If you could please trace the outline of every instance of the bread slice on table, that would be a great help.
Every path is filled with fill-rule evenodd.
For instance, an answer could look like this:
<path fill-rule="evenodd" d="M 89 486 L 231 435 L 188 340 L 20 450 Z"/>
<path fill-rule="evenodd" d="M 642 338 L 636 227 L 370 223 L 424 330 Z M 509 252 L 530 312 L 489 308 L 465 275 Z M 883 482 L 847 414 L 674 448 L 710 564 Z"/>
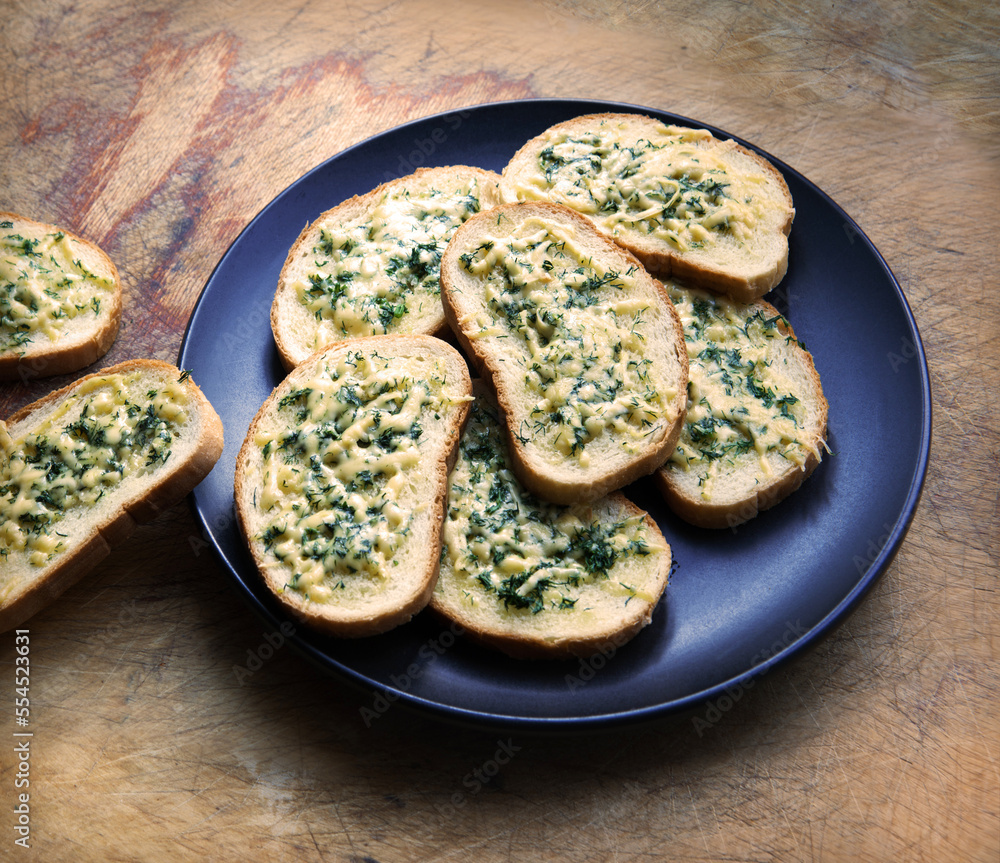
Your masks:
<path fill-rule="evenodd" d="M 485 385 L 476 386 L 476 399 L 460 445 L 460 456 L 450 478 L 448 515 L 444 530 L 444 551 L 431 608 L 463 627 L 468 636 L 517 658 L 556 659 L 588 655 L 622 646 L 648 624 L 667 583 L 671 562 L 671 551 L 653 519 L 617 492 L 589 504 L 560 505 L 543 502 L 525 489 L 511 470 L 497 407 Z"/>
<path fill-rule="evenodd" d="M 643 114 L 588 114 L 557 124 L 526 143 L 504 169 L 500 189 L 503 201 L 549 200 L 572 207 L 627 249 L 633 252 L 653 274 L 663 278 L 676 277 L 741 301 L 753 301 L 778 284 L 787 270 L 788 236 L 794 216 L 793 201 L 782 174 L 764 158 L 730 140 L 718 140 L 707 130 L 670 126 Z"/>
<path fill-rule="evenodd" d="M 65 230 L 8 212 L 0 212 L 0 380 L 11 380 L 23 377 L 51 376 L 78 370 L 94 362 L 106 353 L 114 341 L 119 328 L 121 315 L 121 282 L 115 265 L 98 246 Z"/>
<path fill-rule="evenodd" d="M 655 470 L 669 456 L 680 433 L 686 402 L 687 360 L 681 325 L 661 283 L 649 275 L 635 258 L 595 229 L 589 221 L 566 207 L 548 203 L 507 204 L 472 218 L 456 232 L 442 259 L 442 295 L 448 319 L 461 344 L 496 394 L 511 445 L 511 464 L 520 481 L 537 496 L 558 503 L 593 501 Z"/>
<path fill-rule="evenodd" d="M 264 403 L 251 425 L 235 466 L 235 504 L 241 531 L 265 583 L 286 608 L 302 622 L 334 636 L 357 637 L 381 633 L 409 620 L 429 602 L 439 563 L 447 481 L 471 398 L 471 383 L 465 361 L 456 349 L 435 337 L 380 335 L 333 344 L 297 366 Z"/>
<path fill-rule="evenodd" d="M 442 251 L 457 227 L 472 215 L 497 203 L 498 174 L 469 166 L 426 168 L 383 185 L 364 195 L 354 197 L 325 212 L 303 230 L 290 251 L 280 275 L 271 311 L 272 332 L 284 365 L 289 370 L 317 350 L 334 341 L 376 334 L 415 334 L 444 335 L 447 329 L 440 300 L 439 268 Z"/>
<path fill-rule="evenodd" d="M 0 632 L 23 622 L 81 578 L 131 534 L 137 524 L 147 522 L 185 496 L 208 474 L 222 453 L 223 431 L 220 418 L 188 374 L 167 363 L 151 360 L 132 360 L 87 376 L 21 409 L 0 426 Z"/>
<path fill-rule="evenodd" d="M 797 339 L 791 325 L 773 306 L 763 301 L 744 305 L 700 290 L 668 285 L 672 299 L 684 325 L 690 368 L 689 396 L 685 423 L 679 442 L 668 462 L 657 472 L 657 481 L 670 507 L 686 521 L 705 528 L 735 527 L 776 504 L 795 491 L 820 463 L 825 446 L 828 406 L 812 356 Z"/>

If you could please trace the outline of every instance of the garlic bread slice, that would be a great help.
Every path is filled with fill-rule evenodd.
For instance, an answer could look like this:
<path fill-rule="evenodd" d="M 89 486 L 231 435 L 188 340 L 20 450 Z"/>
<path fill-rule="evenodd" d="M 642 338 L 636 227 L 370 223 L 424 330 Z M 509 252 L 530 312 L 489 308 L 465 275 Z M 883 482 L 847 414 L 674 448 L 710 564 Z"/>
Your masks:
<path fill-rule="evenodd" d="M 303 230 L 288 255 L 280 275 L 271 310 L 271 327 L 283 364 L 289 370 L 317 350 L 335 341 L 379 334 L 425 334 L 443 336 L 447 330 L 440 298 L 439 266 L 442 253 L 454 230 L 471 216 L 496 204 L 498 175 L 472 166 L 450 166 L 441 168 L 425 168 L 382 185 L 367 194 L 352 198 L 325 212 Z"/>
<path fill-rule="evenodd" d="M 771 305 L 763 301 L 746 304 L 671 283 L 667 287 L 684 326 L 690 372 L 686 418 L 677 447 L 665 465 L 657 473 L 657 481 L 670 507 L 687 521 L 702 527 L 735 527 L 778 503 L 798 488 L 820 463 L 825 447 L 828 406 L 812 356 L 796 338 L 790 323 Z"/>
<path fill-rule="evenodd" d="M 442 261 L 442 296 L 448 318 L 459 341 L 496 394 L 510 442 L 512 465 L 521 482 L 538 496 L 559 503 L 593 501 L 655 470 L 669 456 L 680 432 L 686 402 L 687 360 L 680 323 L 661 283 L 650 276 L 635 258 L 597 231 L 588 220 L 566 207 L 547 203 L 507 204 L 472 218 L 455 233 Z"/>
<path fill-rule="evenodd" d="M 431 336 L 380 336 L 336 343 L 297 366 L 264 403 L 250 427 L 236 462 L 235 497 L 239 526 L 266 585 L 292 614 L 307 624 L 335 636 L 356 637 L 381 633 L 408 620 L 428 603 L 439 563 L 447 479 L 471 397 L 471 384 L 465 361 L 454 347 Z"/>
<path fill-rule="evenodd" d="M 559 505 L 542 501 L 526 490 L 513 473 L 501 428 L 499 408 L 481 383 L 461 442 L 459 459 L 451 474 L 441 569 L 430 607 L 461 626 L 472 638 L 517 658 L 563 658 L 588 655 L 622 646 L 648 624 L 665 588 L 671 565 L 671 551 L 652 518 L 617 492 L 589 504 Z"/>
<path fill-rule="evenodd" d="M 223 431 L 219 417 L 190 376 L 170 364 L 153 360 L 132 360 L 85 377 L 21 409 L 0 426 L 0 631 L 18 625 L 79 580 L 131 534 L 138 523 L 150 521 L 193 489 L 208 474 L 222 453 Z"/>
<path fill-rule="evenodd" d="M 96 245 L 63 229 L 8 212 L 0 212 L 0 380 L 55 375 L 75 371 L 93 363 L 107 352 L 115 340 L 120 326 L 122 285 L 117 269 L 107 254 Z"/>
<path fill-rule="evenodd" d="M 742 301 L 757 299 L 780 282 L 787 269 L 788 236 L 795 213 L 791 196 L 782 174 L 763 157 L 731 140 L 718 140 L 709 131 L 668 125 L 642 114 L 608 114 L 585 115 L 553 126 L 525 144 L 504 168 L 500 189 L 504 202 L 542 200 L 564 204 L 585 215 L 602 231 L 635 254 L 655 276 L 680 278 Z"/>

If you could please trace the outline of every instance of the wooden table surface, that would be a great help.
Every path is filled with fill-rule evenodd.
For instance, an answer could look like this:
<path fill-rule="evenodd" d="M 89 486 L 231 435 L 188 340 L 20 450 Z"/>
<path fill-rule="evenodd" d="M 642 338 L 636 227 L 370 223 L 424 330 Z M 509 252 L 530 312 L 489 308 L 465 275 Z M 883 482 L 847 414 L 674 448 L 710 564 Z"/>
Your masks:
<path fill-rule="evenodd" d="M 30 851 L 15 847 L 14 635 L 0 634 L 3 675 L 0 859 L 81 861 L 298 859 L 330 861 L 487 860 L 718 860 L 996 861 L 1000 855 L 998 533 L 998 278 L 1000 23 L 996 4 L 899 1 L 660 3 L 633 0 L 292 2 L 176 0 L 6 0 L 0 33 L 0 207 L 59 224 L 101 243 L 123 274 L 126 311 L 117 343 L 96 368 L 136 356 L 176 360 L 186 322 L 213 267 L 244 225 L 286 185 L 332 154 L 403 121 L 484 102 L 541 96 L 623 100 L 693 117 L 754 142 L 815 181 L 858 222 L 894 269 L 916 317 L 929 357 L 936 427 L 926 487 L 909 535 L 890 569 L 849 620 L 810 654 L 764 678 L 706 729 L 686 718 L 572 738 L 504 737 L 506 764 L 486 782 L 469 779 L 496 759 L 497 732 L 458 729 L 398 707 L 367 726 L 360 712 L 373 699 L 319 673 L 289 650 L 279 650 L 247 679 L 234 674 L 266 636 L 204 547 L 187 501 L 145 526 L 86 579 L 29 622 L 31 674 Z M 40 378 L 0 387 L 0 416 L 70 380 Z"/>

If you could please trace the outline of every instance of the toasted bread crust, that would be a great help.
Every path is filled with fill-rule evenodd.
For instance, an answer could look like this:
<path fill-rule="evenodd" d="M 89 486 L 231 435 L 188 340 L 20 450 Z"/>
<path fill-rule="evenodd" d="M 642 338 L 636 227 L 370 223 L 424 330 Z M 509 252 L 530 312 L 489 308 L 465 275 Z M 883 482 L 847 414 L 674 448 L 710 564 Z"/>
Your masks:
<path fill-rule="evenodd" d="M 670 509 L 692 525 L 708 528 L 734 528 L 779 503 L 797 490 L 819 465 L 826 444 L 828 405 L 812 356 L 798 341 L 791 325 L 774 306 L 762 299 L 746 305 L 748 309 L 759 309 L 768 318 L 776 318 L 775 327 L 784 338 L 784 348 L 802 379 L 801 388 L 795 395 L 808 406 L 808 425 L 805 436 L 805 458 L 802 465 L 776 458 L 769 461 L 774 470 L 770 476 L 751 472 L 746 462 L 733 471 L 733 475 L 746 474 L 743 493 L 726 495 L 716 500 L 704 500 L 697 492 L 697 487 L 684 479 L 684 469 L 668 461 L 655 474 L 656 483 Z"/>
<path fill-rule="evenodd" d="M 731 262 L 727 257 L 713 257 L 696 250 L 680 250 L 661 240 L 636 230 L 623 229 L 608 233 L 615 241 L 633 253 L 651 273 L 660 278 L 678 278 L 743 302 L 749 302 L 763 295 L 779 283 L 787 271 L 788 247 L 787 239 L 794 217 L 793 201 L 783 176 L 771 163 L 757 153 L 732 141 L 720 141 L 706 132 L 707 137 L 696 145 L 705 149 L 723 149 L 741 162 L 743 168 L 759 172 L 764 178 L 774 218 L 769 220 L 766 254 L 759 256 L 744 255 Z M 550 138 L 561 133 L 587 132 L 604 125 L 621 124 L 628 128 L 633 143 L 652 137 L 665 125 L 656 119 L 640 114 L 597 113 L 578 117 L 556 124 L 523 145 L 503 170 L 500 191 L 505 203 L 525 199 L 518 191 L 517 183 L 535 171 L 539 156 Z M 548 193 L 551 200 L 574 207 L 572 199 L 554 190 Z M 607 231 L 600 218 L 585 212 L 599 229 Z M 754 230 L 757 241 L 763 236 L 760 230 Z"/>
<path fill-rule="evenodd" d="M 687 364 L 681 324 L 662 284 L 649 275 L 636 258 L 596 230 L 585 217 L 559 204 L 536 202 L 506 204 L 471 219 L 456 232 L 442 260 L 442 295 L 446 316 L 462 348 L 492 391 L 502 411 L 513 469 L 525 486 L 541 498 L 558 503 L 594 501 L 656 470 L 673 451 L 683 425 Z M 522 393 L 518 370 L 506 361 L 510 358 L 498 349 L 485 348 L 470 320 L 480 301 L 470 297 L 477 289 L 460 269 L 459 257 L 478 244 L 478 238 L 503 219 L 515 225 L 536 216 L 571 228 L 593 257 L 614 263 L 621 273 L 634 269 L 635 278 L 655 306 L 659 327 L 655 341 L 647 342 L 647 355 L 661 365 L 664 382 L 677 393 L 667 412 L 649 433 L 642 451 L 627 457 L 615 450 L 592 467 L 583 471 L 568 463 L 559 466 L 545 460 L 534 442 L 515 433 L 525 418 L 523 406 L 518 406 Z"/>
<path fill-rule="evenodd" d="M 802 467 L 791 465 L 786 471 L 763 487 L 755 489 L 739 500 L 722 504 L 699 501 L 677 485 L 667 471 L 661 469 L 656 475 L 657 485 L 670 509 L 688 523 L 698 527 L 716 529 L 737 527 L 776 505 L 795 492 L 820 464 L 820 458 L 810 453 Z"/>
<path fill-rule="evenodd" d="M 302 307 L 293 284 L 303 268 L 301 262 L 315 243 L 321 226 L 329 224 L 346 224 L 369 215 L 386 195 L 406 190 L 423 191 L 440 184 L 458 183 L 474 179 L 479 183 L 481 209 L 488 209 L 498 202 L 496 187 L 500 179 L 498 174 L 476 167 L 459 165 L 435 168 L 419 168 L 412 174 L 386 182 L 369 192 L 349 199 L 326 211 L 304 228 L 291 248 L 281 271 L 270 314 L 272 333 L 283 364 L 287 372 L 324 345 L 313 346 L 308 342 L 317 336 L 317 328 L 311 313 Z M 412 315 L 402 330 L 396 324 L 390 334 L 399 335 L 422 334 L 444 338 L 449 330 L 440 304 L 436 303 L 434 309 Z M 330 336 L 328 343 L 348 338 L 348 336 Z M 390 283 L 390 277 L 382 273 L 380 283 Z"/>
<path fill-rule="evenodd" d="M 89 524 L 87 532 L 48 564 L 9 590 L 0 606 L 0 632 L 9 629 L 28 619 L 82 578 L 110 553 L 111 549 L 125 541 L 138 525 L 149 521 L 184 497 L 209 473 L 221 454 L 223 446 L 223 427 L 218 415 L 192 379 L 188 378 L 182 384 L 198 418 L 191 435 L 187 456 L 165 464 L 140 492 L 116 500 L 112 492 L 113 507 Z M 164 382 L 178 382 L 182 372 L 171 364 L 155 360 L 130 360 L 84 377 L 19 410 L 5 423 L 13 438 L 29 432 L 32 418 L 42 418 L 90 379 L 136 371 L 146 373 Z"/>
<path fill-rule="evenodd" d="M 318 365 L 351 352 L 374 353 L 401 363 L 415 356 L 434 356 L 446 361 L 449 384 L 461 400 L 471 396 L 471 383 L 465 363 L 458 351 L 441 340 L 425 335 L 400 336 L 378 335 L 335 343 L 309 357 L 295 368 L 265 401 L 251 424 L 236 461 L 234 489 L 238 527 L 265 584 L 289 612 L 306 625 L 336 637 L 355 638 L 379 634 L 406 622 L 428 604 L 437 578 L 448 475 L 457 457 L 457 446 L 468 411 L 468 402 L 460 400 L 450 404 L 438 438 L 421 453 L 420 470 L 427 478 L 420 501 L 425 506 L 413 533 L 418 535 L 405 548 L 405 559 L 394 573 L 386 596 L 378 595 L 370 601 L 345 601 L 321 604 L 310 601 L 297 592 L 284 590 L 290 573 L 266 549 L 257 535 L 264 520 L 255 503 L 262 460 L 254 438 L 267 422 L 272 421 L 279 401 L 313 374 Z"/>
<path fill-rule="evenodd" d="M 101 304 L 101 311 L 85 328 L 75 327 L 55 341 L 43 337 L 34 339 L 22 348 L 0 352 L 0 380 L 13 380 L 55 376 L 79 370 L 95 362 L 108 351 L 116 339 L 120 326 L 122 307 L 122 291 L 121 280 L 116 266 L 107 254 L 95 244 L 63 228 L 41 222 L 10 212 L 0 212 L 0 222 L 7 220 L 40 234 L 61 232 L 87 256 L 92 269 L 112 280 L 114 288 Z"/>

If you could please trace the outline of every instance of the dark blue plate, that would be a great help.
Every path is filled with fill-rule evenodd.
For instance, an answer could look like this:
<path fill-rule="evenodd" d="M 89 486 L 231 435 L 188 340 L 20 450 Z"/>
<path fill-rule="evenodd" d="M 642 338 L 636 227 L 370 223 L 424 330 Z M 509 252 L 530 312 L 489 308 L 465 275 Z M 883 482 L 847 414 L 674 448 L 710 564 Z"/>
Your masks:
<path fill-rule="evenodd" d="M 677 567 L 650 626 L 614 655 L 583 662 L 518 662 L 467 643 L 426 612 L 391 633 L 360 641 L 333 640 L 296 627 L 291 644 L 323 668 L 372 692 L 362 718 L 373 723 L 390 704 L 403 703 L 455 721 L 539 730 L 606 726 L 652 718 L 713 702 L 717 707 L 777 664 L 811 646 L 847 616 L 890 563 L 912 519 L 924 479 L 931 436 L 930 392 L 925 356 L 910 309 L 888 265 L 855 223 L 823 192 L 791 168 L 768 156 L 786 177 L 796 208 L 787 277 L 768 297 L 789 319 L 814 356 L 829 404 L 829 443 L 833 452 L 793 497 L 735 530 L 709 531 L 690 527 L 671 515 L 648 480 L 636 483 L 625 492 L 654 515 L 672 547 Z M 338 202 L 422 166 L 468 164 L 499 171 L 522 144 L 554 123 L 591 111 L 638 111 L 687 127 L 705 124 L 652 109 L 614 103 L 570 100 L 533 100 L 484 105 L 420 119 L 378 135 L 330 158 L 279 194 L 240 234 L 213 272 L 192 314 L 179 357 L 220 414 L 227 439 L 220 463 L 192 495 L 197 516 L 237 588 L 270 630 L 288 632 L 293 625 L 262 583 L 243 546 L 233 515 L 234 460 L 254 414 L 284 375 L 269 328 L 269 308 L 284 257 L 304 225 Z M 735 137 L 708 126 L 719 137 Z"/>

